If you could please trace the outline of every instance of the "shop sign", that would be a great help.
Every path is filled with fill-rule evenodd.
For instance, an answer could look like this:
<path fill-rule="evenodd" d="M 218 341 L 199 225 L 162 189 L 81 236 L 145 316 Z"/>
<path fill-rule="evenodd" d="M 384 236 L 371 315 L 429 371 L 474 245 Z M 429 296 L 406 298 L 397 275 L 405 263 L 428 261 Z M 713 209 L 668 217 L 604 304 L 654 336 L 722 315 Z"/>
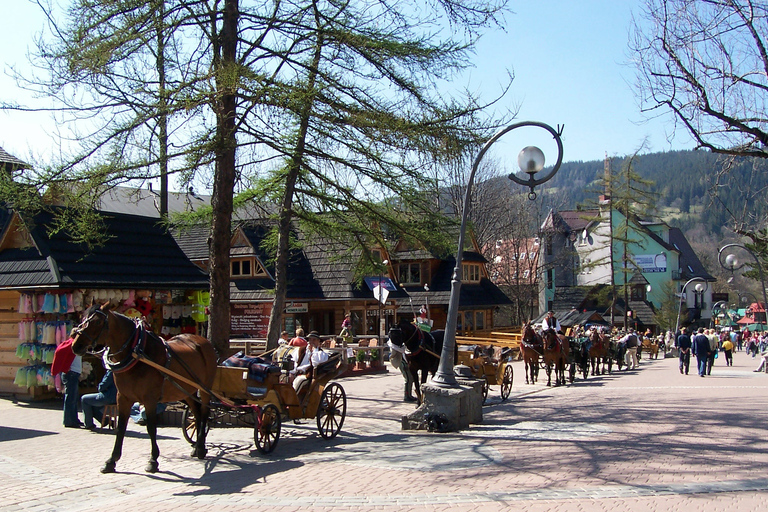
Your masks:
<path fill-rule="evenodd" d="M 374 309 L 370 309 L 366 311 L 366 316 L 371 317 L 378 317 L 379 315 L 379 311 Z M 386 316 L 394 316 L 394 310 L 392 309 L 382 309 L 383 314 Z"/>
<path fill-rule="evenodd" d="M 268 330 L 269 321 L 272 305 L 271 303 L 258 303 L 256 304 L 230 304 L 231 334 L 246 334 L 252 337 L 261 338 L 266 338 Z"/>
<path fill-rule="evenodd" d="M 304 313 L 308 312 L 308 303 L 298 302 L 290 302 L 285 309 L 285 313 Z"/>

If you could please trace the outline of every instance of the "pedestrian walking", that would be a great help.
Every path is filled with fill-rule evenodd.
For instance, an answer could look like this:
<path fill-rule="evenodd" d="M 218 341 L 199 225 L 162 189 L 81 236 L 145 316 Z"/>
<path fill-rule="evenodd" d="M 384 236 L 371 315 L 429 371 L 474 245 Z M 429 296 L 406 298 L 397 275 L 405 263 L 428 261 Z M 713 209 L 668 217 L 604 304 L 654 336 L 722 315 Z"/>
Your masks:
<path fill-rule="evenodd" d="M 722 348 L 725 358 L 726 366 L 733 366 L 733 356 L 732 354 L 734 346 L 730 338 L 726 338 L 722 344 Z"/>
<path fill-rule="evenodd" d="M 719 345 L 719 341 L 716 334 L 714 329 L 710 329 L 704 332 L 709 342 L 710 350 L 708 355 L 706 371 L 707 376 L 711 374 L 711 370 L 717 357 Z"/>
<path fill-rule="evenodd" d="M 692 353 L 696 356 L 698 373 L 701 378 L 706 376 L 707 365 L 710 348 L 710 344 L 709 340 L 704 333 L 704 328 L 700 327 L 698 330 L 698 334 L 695 335 L 692 341 Z"/>
<path fill-rule="evenodd" d="M 692 344 L 688 329 L 684 328 L 679 336 L 677 337 L 676 344 L 679 354 L 679 367 L 680 373 L 686 375 L 689 373 L 690 359 Z"/>

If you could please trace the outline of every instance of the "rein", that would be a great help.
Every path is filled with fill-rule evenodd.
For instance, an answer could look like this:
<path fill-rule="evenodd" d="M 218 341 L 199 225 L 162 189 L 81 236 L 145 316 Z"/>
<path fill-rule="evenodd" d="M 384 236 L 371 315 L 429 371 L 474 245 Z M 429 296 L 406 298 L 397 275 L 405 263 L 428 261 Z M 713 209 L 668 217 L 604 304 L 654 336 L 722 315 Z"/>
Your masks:
<path fill-rule="evenodd" d="M 109 348 L 106 349 L 102 357 L 104 364 L 114 373 L 120 373 L 130 370 L 136 364 L 137 360 L 133 358 L 133 354 L 141 352 L 146 341 L 146 331 L 142 325 L 137 322 L 134 326 L 134 331 L 116 353 L 116 355 L 121 353 L 127 349 L 129 349 L 125 357 L 117 362 L 112 362 Z"/>

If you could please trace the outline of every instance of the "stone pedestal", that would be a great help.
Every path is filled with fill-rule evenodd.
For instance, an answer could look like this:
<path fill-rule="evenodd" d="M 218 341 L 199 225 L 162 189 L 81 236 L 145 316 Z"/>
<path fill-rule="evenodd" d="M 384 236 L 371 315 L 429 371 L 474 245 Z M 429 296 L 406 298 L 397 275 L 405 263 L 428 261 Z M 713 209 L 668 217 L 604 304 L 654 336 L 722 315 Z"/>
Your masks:
<path fill-rule="evenodd" d="M 468 428 L 470 424 L 477 424 L 482 422 L 482 408 L 483 398 L 482 393 L 483 381 L 478 379 L 459 377 L 457 381 L 458 385 L 454 387 L 443 387 L 428 383 L 422 386 L 423 402 L 415 411 L 402 417 L 402 430 L 427 430 L 429 426 L 428 418 L 435 415 L 445 422 L 440 430 L 445 432 L 450 431 L 457 431 Z"/>

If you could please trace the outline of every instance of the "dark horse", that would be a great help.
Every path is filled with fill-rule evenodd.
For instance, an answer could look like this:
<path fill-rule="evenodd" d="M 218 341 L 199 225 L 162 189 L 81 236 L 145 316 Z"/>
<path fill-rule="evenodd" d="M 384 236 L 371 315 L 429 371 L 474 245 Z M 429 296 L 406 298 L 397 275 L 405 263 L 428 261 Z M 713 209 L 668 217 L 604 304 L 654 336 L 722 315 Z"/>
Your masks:
<path fill-rule="evenodd" d="M 82 323 L 73 330 L 73 351 L 80 355 L 97 346 L 107 347 L 102 359 L 113 372 L 115 383 L 118 390 L 117 403 L 119 414 L 115 443 L 111 456 L 101 470 L 102 474 L 115 472 L 116 463 L 121 457 L 123 443 L 132 404 L 137 401 L 145 406 L 147 419 L 147 431 L 151 441 L 151 456 L 145 470 L 153 473 L 158 470 L 157 419 L 156 409 L 158 402 L 186 401 L 194 415 L 197 435 L 191 456 L 203 459 L 206 454 L 205 441 L 210 395 L 203 390 L 210 390 L 215 376 L 217 361 L 215 350 L 209 341 L 197 335 L 181 334 L 166 342 L 128 317 L 109 311 L 108 303 L 101 306 L 93 305 L 85 311 Z M 151 362 L 183 378 L 185 382 L 155 368 Z"/>
<path fill-rule="evenodd" d="M 530 324 L 526 323 L 523 327 L 523 331 L 521 343 L 521 353 L 525 366 L 526 384 L 533 384 L 538 380 L 539 366 L 539 359 L 543 354 L 543 339 L 538 335 Z"/>
<path fill-rule="evenodd" d="M 555 374 L 555 386 L 566 385 L 565 368 L 569 355 L 569 345 L 565 336 L 559 335 L 551 330 L 543 332 L 544 346 L 543 358 L 547 373 L 548 379 L 547 385 L 551 387 L 551 376 L 553 369 Z"/>
<path fill-rule="evenodd" d="M 403 319 L 389 331 L 389 338 L 392 343 L 400 347 L 405 346 L 408 351 L 405 356 L 414 384 L 419 405 L 422 401 L 421 385 L 425 384 L 429 373 L 435 375 L 438 368 L 445 334 L 443 330 L 433 331 L 429 333 L 425 332 L 407 320 Z M 454 361 L 458 360 L 455 350 L 454 355 Z M 419 380 L 419 372 L 421 372 L 421 377 Z"/>

